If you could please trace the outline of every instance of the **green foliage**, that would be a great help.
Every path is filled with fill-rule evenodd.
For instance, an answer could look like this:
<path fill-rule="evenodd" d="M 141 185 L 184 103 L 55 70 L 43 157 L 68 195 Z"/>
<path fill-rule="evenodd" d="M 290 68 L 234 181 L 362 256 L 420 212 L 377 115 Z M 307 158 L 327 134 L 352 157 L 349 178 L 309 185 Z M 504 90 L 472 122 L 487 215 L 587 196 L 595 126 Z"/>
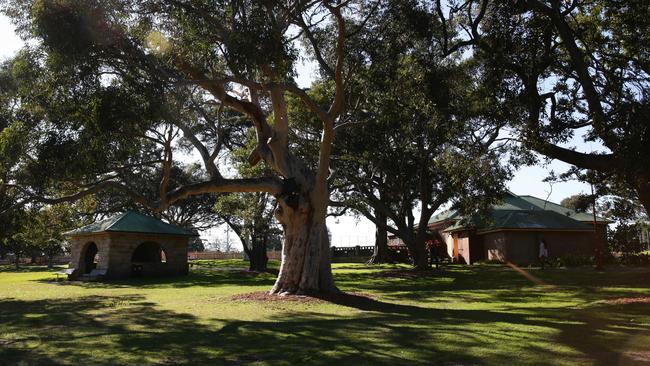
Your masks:
<path fill-rule="evenodd" d="M 619 257 L 619 262 L 624 265 L 633 265 L 650 266 L 650 254 L 646 252 L 647 253 L 624 253 Z"/>
<path fill-rule="evenodd" d="M 72 204 L 61 204 L 49 206 L 37 207 L 29 211 L 23 220 L 18 232 L 14 235 L 14 239 L 26 246 L 31 251 L 39 254 L 43 254 L 49 258 L 56 255 L 61 254 L 66 250 L 66 239 L 63 235 L 63 233 L 72 229 L 88 224 L 92 222 L 92 213 L 95 207 L 95 201 L 91 197 L 87 197 Z"/>
<path fill-rule="evenodd" d="M 647 122 L 649 110 L 650 75 L 647 62 L 650 38 L 635 30 L 648 28 L 650 13 L 647 1 L 632 2 L 604 0 L 548 3 L 540 1 L 520 2 L 516 5 L 500 2 L 489 2 L 483 20 L 473 36 L 475 46 L 472 50 L 487 76 L 497 88 L 495 101 L 502 112 L 497 117 L 511 125 L 524 145 L 550 157 L 562 160 L 581 169 L 598 170 L 599 179 L 585 181 L 599 185 L 616 195 L 643 201 L 647 211 L 650 204 L 647 192 L 650 185 L 650 166 L 646 157 L 650 154 L 650 126 Z M 578 155 L 570 151 L 575 140 L 602 145 L 601 151 L 588 151 L 577 146 L 586 156 Z M 459 22 L 467 28 L 472 19 L 459 14 Z M 555 148 L 569 145 L 569 151 Z M 624 192 L 631 190 L 635 193 L 631 196 Z"/>
<path fill-rule="evenodd" d="M 492 123 L 498 111 L 493 104 L 492 88 L 486 82 L 477 63 L 470 59 L 444 60 L 441 50 L 433 45 L 439 27 L 434 18 L 427 15 L 427 8 L 416 2 L 400 1 L 393 7 L 383 8 L 366 23 L 361 42 L 353 48 L 364 61 L 350 85 L 348 120 L 338 131 L 333 165 L 339 175 L 334 194 L 337 201 L 373 219 L 382 213 L 391 219 L 394 232 L 407 242 L 413 242 L 414 227 L 425 225 L 432 213 L 441 207 L 452 204 L 461 211 L 472 213 L 486 208 L 503 193 L 505 181 L 511 174 L 505 145 L 492 144 L 499 134 L 500 126 Z M 417 207 L 422 213 L 419 218 L 412 216 Z"/>
<path fill-rule="evenodd" d="M 193 252 L 201 252 L 205 251 L 205 246 L 203 240 L 198 237 L 194 237 L 189 240 L 188 245 L 188 251 Z"/>
<path fill-rule="evenodd" d="M 14 169 L 21 156 L 25 152 L 26 142 L 26 136 L 23 123 L 16 123 L 2 129 L 0 132 L 0 176 L 4 177 Z"/>
<path fill-rule="evenodd" d="M 108 35 L 101 33 L 104 14 L 100 10 L 94 1 L 88 1 L 81 3 L 63 0 L 53 1 L 38 0 L 33 3 L 31 10 L 31 16 L 35 20 L 32 31 L 41 38 L 46 46 L 59 52 L 70 55 L 82 55 L 91 52 L 94 45 L 101 44 L 102 38 Z"/>
<path fill-rule="evenodd" d="M 551 259 L 551 264 L 558 267 L 567 267 L 588 266 L 593 266 L 595 262 L 595 258 L 592 256 L 570 255 L 565 255 L 555 258 Z"/>
<path fill-rule="evenodd" d="M 617 224 L 615 228 L 608 230 L 607 242 L 609 250 L 614 252 L 629 253 L 638 253 L 647 248 L 648 246 L 648 223 L 639 222 L 633 223 L 621 223 L 623 222 Z"/>
<path fill-rule="evenodd" d="M 567 207 L 577 212 L 587 212 L 591 210 L 593 205 L 593 197 L 589 195 L 581 194 L 577 194 L 564 198 L 560 203 L 561 206 Z"/>

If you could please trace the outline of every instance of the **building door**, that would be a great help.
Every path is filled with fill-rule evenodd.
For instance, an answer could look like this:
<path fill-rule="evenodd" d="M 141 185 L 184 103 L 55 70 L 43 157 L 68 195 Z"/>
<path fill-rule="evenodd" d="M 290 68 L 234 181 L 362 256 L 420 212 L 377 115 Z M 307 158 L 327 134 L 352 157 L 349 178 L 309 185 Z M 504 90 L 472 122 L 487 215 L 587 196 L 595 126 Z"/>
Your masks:
<path fill-rule="evenodd" d="M 457 233 L 453 233 L 452 235 L 453 241 L 453 260 L 454 262 L 458 262 L 459 251 L 458 242 L 458 237 Z"/>

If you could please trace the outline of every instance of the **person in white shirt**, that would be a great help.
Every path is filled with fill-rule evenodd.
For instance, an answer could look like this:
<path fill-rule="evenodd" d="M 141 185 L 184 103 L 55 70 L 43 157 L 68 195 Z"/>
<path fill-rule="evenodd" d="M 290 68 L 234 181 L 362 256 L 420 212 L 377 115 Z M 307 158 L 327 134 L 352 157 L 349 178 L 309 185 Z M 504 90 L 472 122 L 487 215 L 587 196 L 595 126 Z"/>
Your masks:
<path fill-rule="evenodd" d="M 541 239 L 539 243 L 539 258 L 541 265 L 541 267 L 543 270 L 548 259 L 548 251 L 545 240 Z"/>

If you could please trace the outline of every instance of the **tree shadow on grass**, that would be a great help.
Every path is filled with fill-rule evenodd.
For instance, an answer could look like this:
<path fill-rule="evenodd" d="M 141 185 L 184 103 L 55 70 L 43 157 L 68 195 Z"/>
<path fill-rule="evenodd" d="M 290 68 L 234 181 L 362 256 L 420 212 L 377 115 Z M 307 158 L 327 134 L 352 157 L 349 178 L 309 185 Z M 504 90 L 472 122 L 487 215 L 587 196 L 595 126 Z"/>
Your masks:
<path fill-rule="evenodd" d="M 390 324 L 391 316 L 366 316 L 358 318 L 326 317 L 320 313 L 283 314 L 270 321 L 213 320 L 208 324 L 191 315 L 161 309 L 137 295 L 110 297 L 88 297 L 65 300 L 20 301 L 10 299 L 0 300 L 0 340 L 4 346 L 0 350 L 0 359 L 9 364 L 51 365 L 89 363 L 99 365 L 130 364 L 199 364 L 240 365 L 255 362 L 274 365 L 291 365 L 301 362 L 320 365 L 329 365 L 334 363 L 353 364 L 399 364 L 403 359 L 395 349 L 406 340 L 429 338 L 426 331 Z M 423 364 L 445 353 L 430 348 L 419 353 L 418 358 Z M 446 354 L 446 358 L 466 361 L 471 359 L 462 355 Z M 368 332 L 381 334 L 368 338 Z M 399 309 L 408 312 L 414 309 Z"/>
<path fill-rule="evenodd" d="M 438 293 L 448 291 L 492 290 L 509 289 L 518 289 L 535 285 L 524 278 L 504 269 L 497 271 L 483 271 L 481 267 L 467 267 L 425 272 L 413 277 L 405 277 L 404 270 L 390 271 L 378 271 L 373 273 L 353 272 L 334 273 L 336 283 L 342 288 L 352 288 L 367 292 L 379 292 L 385 297 L 400 300 L 419 300 L 426 297 L 434 296 Z"/>
<path fill-rule="evenodd" d="M 13 265 L 0 265 L 0 273 L 4 272 L 11 273 L 18 273 L 41 272 L 54 272 L 59 271 L 67 267 L 66 266 L 58 265 L 53 266 L 53 268 L 49 269 L 45 266 L 39 265 L 28 265 L 22 264 L 18 269 Z"/>
<path fill-rule="evenodd" d="M 506 266 L 484 265 L 452 266 L 439 271 L 431 271 L 405 278 L 404 269 L 395 271 L 390 270 L 373 272 L 349 271 L 334 274 L 336 282 L 341 288 L 361 291 L 382 293 L 384 297 L 397 300 L 418 300 L 433 299 L 441 293 L 456 293 L 460 291 L 491 293 L 495 292 L 510 293 L 510 301 L 517 301 L 516 297 L 520 297 L 519 302 L 530 301 L 530 295 L 536 296 L 535 290 L 530 294 L 520 290 L 540 289 L 544 291 L 544 286 L 540 286 Z M 618 288 L 625 289 L 631 286 L 637 288 L 650 288 L 650 268 L 631 271 L 600 272 L 568 269 L 546 271 L 528 268 L 524 270 L 548 284 L 578 291 L 596 291 L 600 287 Z M 483 296 L 480 301 L 491 301 Z M 504 300 L 495 298 L 496 301 Z"/>
<path fill-rule="evenodd" d="M 0 363 L 34 365 L 79 364 L 87 363 L 98 365 L 141 364 L 242 365 L 246 364 L 291 365 L 298 364 L 323 365 L 402 365 L 457 365 L 490 364 L 552 365 L 573 358 L 578 363 L 617 365 L 628 340 L 647 330 L 647 325 L 629 322 L 631 318 L 647 317 L 647 309 L 637 304 L 612 308 L 605 305 L 588 310 L 532 309 L 527 312 L 511 312 L 484 310 L 431 309 L 413 305 L 397 304 L 356 295 L 348 295 L 324 299 L 335 304 L 357 310 L 346 315 L 336 315 L 304 310 L 279 313 L 266 321 L 253 321 L 226 319 L 199 319 L 193 315 L 166 310 L 138 295 L 126 295 L 28 301 L 0 299 Z"/>
<path fill-rule="evenodd" d="M 272 286 L 275 281 L 277 274 L 272 272 L 262 272 L 226 270 L 222 271 L 210 270 L 194 269 L 186 276 L 140 277 L 121 280 L 109 280 L 88 282 L 78 281 L 58 281 L 54 279 L 40 279 L 34 281 L 45 283 L 49 283 L 64 286 L 77 286 L 91 288 L 142 288 L 146 289 L 157 288 L 182 288 L 199 286 L 203 287 L 220 286 L 268 286 Z"/>

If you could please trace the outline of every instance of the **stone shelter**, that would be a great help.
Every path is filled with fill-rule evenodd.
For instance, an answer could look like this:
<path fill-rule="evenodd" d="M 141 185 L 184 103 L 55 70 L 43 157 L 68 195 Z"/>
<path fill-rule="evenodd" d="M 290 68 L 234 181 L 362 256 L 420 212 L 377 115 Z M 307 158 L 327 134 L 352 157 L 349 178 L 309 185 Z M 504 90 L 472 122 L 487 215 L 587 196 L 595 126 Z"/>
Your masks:
<path fill-rule="evenodd" d="M 428 224 L 428 229 L 431 234 L 440 238 L 446 245 L 447 252 L 454 262 L 471 263 L 482 260 L 486 260 L 524 264 L 534 263 L 538 261 L 540 240 L 545 240 L 550 258 L 570 255 L 590 257 L 595 255 L 597 250 L 604 250 L 606 242 L 606 232 L 608 221 L 600 217 L 595 217 L 589 213 L 580 213 L 555 203 L 531 196 L 518 196 L 509 192 L 501 202 L 492 206 L 486 218 L 476 218 L 464 219 L 456 210 L 449 210 L 432 217 Z"/>
<path fill-rule="evenodd" d="M 188 242 L 190 238 L 199 235 L 186 229 L 166 223 L 158 219 L 132 211 L 123 213 L 65 233 L 71 245 L 71 259 L 67 273 L 71 279 L 86 279 L 100 276 L 109 279 L 122 279 L 131 277 L 146 276 L 186 275 L 188 271 Z"/>

